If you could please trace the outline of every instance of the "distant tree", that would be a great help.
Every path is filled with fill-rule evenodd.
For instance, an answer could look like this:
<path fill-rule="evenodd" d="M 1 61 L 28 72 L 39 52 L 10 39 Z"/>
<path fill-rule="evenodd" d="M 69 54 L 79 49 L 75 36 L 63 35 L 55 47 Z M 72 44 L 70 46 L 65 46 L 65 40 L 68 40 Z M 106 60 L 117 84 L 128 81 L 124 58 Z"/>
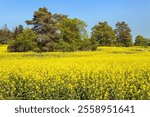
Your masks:
<path fill-rule="evenodd" d="M 110 46 L 115 44 L 115 40 L 116 38 L 115 33 L 112 28 L 112 27 L 107 24 L 107 22 L 100 22 L 92 28 L 92 39 L 96 40 L 99 42 L 99 46 L 100 45 Z"/>
<path fill-rule="evenodd" d="M 8 28 L 6 24 L 5 23 L 4 28 L 3 26 L 1 30 L 0 28 L 0 44 L 6 44 L 12 37 L 12 33 Z"/>
<path fill-rule="evenodd" d="M 16 40 L 13 40 L 9 43 L 8 50 L 12 52 L 25 52 L 30 51 L 36 48 L 37 44 L 36 41 L 37 37 L 36 33 L 32 30 L 28 28 L 29 29 L 26 29 L 21 33 L 17 35 Z"/>
<path fill-rule="evenodd" d="M 131 30 L 128 25 L 124 22 L 117 22 L 115 31 L 117 38 L 117 45 L 120 46 L 126 46 L 124 47 L 132 46 L 132 41 Z"/>
<path fill-rule="evenodd" d="M 144 36 L 138 35 L 135 40 L 135 41 L 134 45 L 137 46 L 144 46 L 144 47 L 148 46 L 148 40 L 143 37 Z"/>
<path fill-rule="evenodd" d="M 14 30 L 13 35 L 13 39 L 16 40 L 17 35 L 18 35 L 23 32 L 24 29 L 22 25 L 17 26 Z"/>

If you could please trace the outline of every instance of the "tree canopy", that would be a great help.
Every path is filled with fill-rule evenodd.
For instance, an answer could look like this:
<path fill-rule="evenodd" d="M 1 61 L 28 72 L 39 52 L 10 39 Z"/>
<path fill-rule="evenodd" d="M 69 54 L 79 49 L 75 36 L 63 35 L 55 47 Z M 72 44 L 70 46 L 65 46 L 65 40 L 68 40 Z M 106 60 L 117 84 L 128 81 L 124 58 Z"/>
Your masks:
<path fill-rule="evenodd" d="M 36 41 L 37 37 L 36 33 L 32 30 L 28 28 L 24 30 L 23 31 L 23 32 L 17 35 L 16 40 L 12 40 L 9 45 L 8 48 L 9 51 L 14 52 L 24 52 L 31 51 L 36 48 Z"/>
<path fill-rule="evenodd" d="M 129 24 L 127 24 L 124 22 L 117 22 L 116 25 L 115 34 L 116 32 L 117 40 L 116 41 L 118 46 L 126 46 L 124 47 L 132 46 L 132 39 L 131 30 L 128 25 Z"/>
<path fill-rule="evenodd" d="M 109 26 L 107 22 L 100 22 L 92 28 L 92 37 L 93 39 L 98 41 L 99 43 L 99 45 L 103 45 L 107 46 L 114 45 L 115 44 L 115 40 L 116 38 L 115 33 L 111 26 Z"/>
<path fill-rule="evenodd" d="M 150 45 L 150 40 L 143 37 L 144 36 L 139 35 L 137 36 L 136 36 L 134 45 L 137 46 L 141 46 L 146 47 Z"/>

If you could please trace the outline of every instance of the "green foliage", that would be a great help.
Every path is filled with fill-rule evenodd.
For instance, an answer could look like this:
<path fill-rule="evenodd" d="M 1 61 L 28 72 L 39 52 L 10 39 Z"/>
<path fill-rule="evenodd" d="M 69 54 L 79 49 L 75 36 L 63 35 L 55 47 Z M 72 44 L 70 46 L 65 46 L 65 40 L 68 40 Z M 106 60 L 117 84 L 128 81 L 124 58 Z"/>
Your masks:
<path fill-rule="evenodd" d="M 61 42 L 63 46 L 61 46 L 63 50 L 66 49 L 66 47 L 63 49 L 64 45 L 66 45 L 68 49 L 66 50 L 72 51 L 85 50 L 83 49 L 87 50 L 87 47 L 83 46 L 83 44 L 84 40 L 88 37 L 87 34 L 87 32 L 85 28 L 87 26 L 86 23 L 76 18 L 74 19 L 65 18 L 65 20 L 64 18 L 60 24 L 60 32 L 62 37 L 62 41 L 64 42 Z M 90 40 L 88 44 L 87 42 L 88 45 L 86 46 L 91 46 Z M 88 47 L 88 50 L 90 50 L 92 49 Z M 86 48 L 83 48 L 84 47 Z"/>
<path fill-rule="evenodd" d="M 33 25 L 33 30 L 38 33 L 41 34 L 45 34 L 52 33 L 55 27 L 54 25 L 55 25 L 53 21 L 52 20 L 52 15 L 48 10 L 48 9 L 44 7 L 45 8 L 39 8 L 38 11 L 35 11 L 33 17 L 33 19 L 31 20 L 27 20 L 26 23 L 28 25 Z M 52 25 L 49 25 L 50 24 Z"/>
<path fill-rule="evenodd" d="M 150 39 L 146 39 L 147 41 L 148 46 L 150 46 Z"/>
<path fill-rule="evenodd" d="M 35 32 L 30 29 L 25 29 L 23 32 L 18 35 L 17 34 L 16 40 L 12 40 L 9 45 L 8 48 L 9 51 L 14 52 L 25 52 L 33 50 L 37 45 L 36 42 L 37 36 Z"/>
<path fill-rule="evenodd" d="M 99 24 L 94 26 L 92 29 L 92 39 L 97 40 L 99 43 L 99 45 L 111 46 L 115 44 L 115 41 L 116 37 L 114 32 L 111 26 L 108 25 L 107 22 L 99 22 Z"/>
<path fill-rule="evenodd" d="M 80 50 L 85 51 L 91 50 L 94 51 L 96 50 L 98 46 L 98 42 L 92 39 L 86 38 L 83 40 L 82 39 Z"/>
<path fill-rule="evenodd" d="M 119 46 L 123 46 L 127 47 L 132 46 L 132 41 L 131 30 L 128 25 L 124 22 L 117 22 L 115 31 L 116 33 L 117 38 L 116 42 L 117 40 L 116 45 Z"/>
<path fill-rule="evenodd" d="M 85 22 L 80 20 L 76 18 L 72 19 L 65 15 L 59 14 L 53 14 L 49 12 L 47 8 L 43 7 L 45 8 L 39 8 L 38 11 L 34 12 L 34 16 L 32 20 L 27 20 L 26 23 L 33 26 L 33 30 L 38 34 L 37 43 L 37 47 L 34 51 L 48 52 L 49 51 L 77 51 L 82 48 L 82 50 L 84 46 L 80 47 L 83 40 L 88 37 L 87 35 L 86 26 L 87 26 Z M 95 46 L 90 43 L 89 44 L 88 46 Z M 87 50 L 87 47 L 86 48 Z"/>
<path fill-rule="evenodd" d="M 140 46 L 147 47 L 149 44 L 149 40 L 140 35 L 138 35 L 135 40 L 134 46 L 135 45 L 136 46 Z"/>
<path fill-rule="evenodd" d="M 24 29 L 22 25 L 17 26 L 14 30 L 13 35 L 13 40 L 16 40 L 17 36 L 21 33 L 22 33 Z"/>
<path fill-rule="evenodd" d="M 43 51 L 53 51 L 53 47 L 54 47 L 56 46 L 54 45 L 55 46 L 51 45 L 57 43 L 60 41 L 60 34 L 58 33 L 58 29 L 57 22 L 58 20 L 55 20 L 52 14 L 52 13 L 49 12 L 47 8 L 43 7 L 45 8 L 39 8 L 37 12 L 36 10 L 34 13 L 34 16 L 32 20 L 28 20 L 26 21 L 27 25 L 31 25 L 33 26 L 33 30 L 38 34 L 38 39 L 41 41 L 38 41 L 38 45 L 42 52 Z M 58 17 L 56 15 L 54 16 L 58 19 Z M 51 46 L 53 46 L 52 49 Z"/>
<path fill-rule="evenodd" d="M 76 45 L 72 43 L 72 44 L 67 43 L 69 42 L 61 41 L 63 42 L 59 43 L 58 48 L 57 47 L 58 51 L 66 52 L 77 51 L 78 49 Z"/>
<path fill-rule="evenodd" d="M 7 44 L 8 41 L 11 40 L 12 36 L 12 32 L 7 28 L 7 25 L 3 25 L 5 26 L 1 29 L 0 30 L 0 44 Z"/>
<path fill-rule="evenodd" d="M 87 37 L 87 33 L 85 27 L 87 26 L 86 23 L 76 18 L 74 19 L 64 18 L 66 19 L 63 19 L 60 25 L 60 32 L 62 36 L 63 40 L 64 41 L 70 43 L 72 43 L 74 41 L 79 42 L 83 39 Z"/>

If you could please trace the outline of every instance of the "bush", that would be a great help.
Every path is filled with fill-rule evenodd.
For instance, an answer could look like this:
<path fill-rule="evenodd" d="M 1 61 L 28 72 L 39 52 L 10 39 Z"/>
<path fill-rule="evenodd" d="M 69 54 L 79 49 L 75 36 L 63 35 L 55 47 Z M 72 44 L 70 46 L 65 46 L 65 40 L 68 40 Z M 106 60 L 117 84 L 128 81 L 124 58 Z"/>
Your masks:
<path fill-rule="evenodd" d="M 37 37 L 37 36 L 35 32 L 30 29 L 25 29 L 23 32 L 18 35 L 17 36 L 15 42 L 14 40 L 10 42 L 8 47 L 8 51 L 13 52 L 25 52 L 33 50 L 35 47 L 36 49 L 37 43 L 36 41 Z"/>
<path fill-rule="evenodd" d="M 91 50 L 92 44 L 90 39 L 84 39 L 81 43 L 81 45 L 80 50 L 85 51 L 83 50 L 87 51 L 85 50 Z"/>
<path fill-rule="evenodd" d="M 35 52 L 41 52 L 41 49 L 37 47 L 32 50 Z"/>

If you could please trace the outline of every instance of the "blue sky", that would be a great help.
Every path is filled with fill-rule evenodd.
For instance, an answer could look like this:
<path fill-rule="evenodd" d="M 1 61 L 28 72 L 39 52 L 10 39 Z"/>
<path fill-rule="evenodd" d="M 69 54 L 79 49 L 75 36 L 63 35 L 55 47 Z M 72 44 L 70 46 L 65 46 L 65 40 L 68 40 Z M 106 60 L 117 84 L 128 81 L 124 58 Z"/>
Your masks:
<path fill-rule="evenodd" d="M 92 27 L 99 22 L 107 21 L 109 25 L 111 25 L 114 29 L 115 27 L 116 22 L 120 21 L 124 21 L 129 25 L 132 30 L 133 39 L 136 35 L 142 35 L 145 37 L 150 38 L 150 0 L 1 0 L 0 5 L 0 27 L 1 27 L 5 24 L 7 24 L 9 28 L 13 29 L 12 28 L 20 24 L 23 24 L 26 28 L 26 24 L 23 22 L 28 19 L 32 19 L 33 15 L 33 12 L 37 10 L 40 7 L 44 7 L 44 6 L 48 8 L 50 12 L 55 13 L 60 13 L 68 15 L 72 18 L 78 18 L 85 21 L 88 25 L 87 29 L 88 29 L 89 34 L 90 32 L 91 27 Z"/>

